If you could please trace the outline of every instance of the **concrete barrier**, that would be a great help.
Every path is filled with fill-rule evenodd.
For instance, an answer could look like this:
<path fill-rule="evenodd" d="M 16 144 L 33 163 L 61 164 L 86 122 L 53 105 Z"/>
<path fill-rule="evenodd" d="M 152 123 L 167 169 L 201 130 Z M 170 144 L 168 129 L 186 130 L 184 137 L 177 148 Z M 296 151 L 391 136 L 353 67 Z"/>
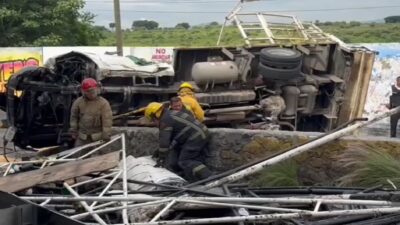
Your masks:
<path fill-rule="evenodd" d="M 238 129 L 214 128 L 216 129 L 210 129 L 211 139 L 209 146 L 211 158 L 208 163 L 217 171 L 223 171 L 234 168 L 257 159 L 271 155 L 277 152 L 305 142 L 321 134 L 321 133 L 278 131 L 252 130 Z M 400 139 L 396 139 L 383 137 L 361 136 L 348 136 L 307 152 L 293 159 L 299 166 L 298 172 L 300 181 L 306 185 L 332 185 L 336 179 L 347 172 L 337 164 L 337 156 L 354 146 L 362 147 L 371 147 L 384 151 L 388 151 L 393 155 L 400 156 Z M 127 144 L 128 154 L 135 156 L 140 156 L 152 154 L 158 147 L 158 128 L 125 127 L 123 128 L 115 128 L 114 132 L 124 132 L 127 136 Z"/>

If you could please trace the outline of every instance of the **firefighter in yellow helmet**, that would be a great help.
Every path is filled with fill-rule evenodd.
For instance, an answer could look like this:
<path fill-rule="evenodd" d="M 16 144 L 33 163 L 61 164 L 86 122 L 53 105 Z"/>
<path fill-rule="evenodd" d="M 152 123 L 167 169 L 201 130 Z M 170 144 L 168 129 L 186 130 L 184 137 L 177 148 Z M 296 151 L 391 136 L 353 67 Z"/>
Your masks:
<path fill-rule="evenodd" d="M 193 86 L 189 83 L 185 82 L 181 84 L 179 88 L 178 95 L 181 99 L 184 105 L 188 106 L 188 107 L 192 112 L 196 119 L 203 123 L 204 119 L 204 112 L 194 95 L 194 90 Z"/>
<path fill-rule="evenodd" d="M 151 121 L 157 120 L 159 127 L 159 147 L 158 151 L 155 155 L 158 159 L 158 165 L 161 165 L 176 172 L 172 164 L 176 164 L 184 173 L 184 177 L 189 180 L 197 180 L 206 178 L 212 175 L 212 173 L 204 163 L 207 156 L 207 150 L 209 138 L 208 128 L 197 120 L 185 110 L 175 111 L 177 110 L 169 110 L 167 106 L 156 102 L 152 102 L 147 107 L 145 111 L 145 117 Z M 179 154 L 175 154 L 174 150 L 178 149 Z"/>

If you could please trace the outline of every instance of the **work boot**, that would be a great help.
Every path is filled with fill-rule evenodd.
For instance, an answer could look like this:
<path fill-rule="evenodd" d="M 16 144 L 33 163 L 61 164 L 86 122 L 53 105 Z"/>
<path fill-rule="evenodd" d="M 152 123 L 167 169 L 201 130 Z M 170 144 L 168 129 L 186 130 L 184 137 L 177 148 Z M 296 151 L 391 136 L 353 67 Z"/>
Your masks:
<path fill-rule="evenodd" d="M 197 171 L 196 170 L 195 177 L 196 179 L 201 180 L 211 177 L 213 174 L 213 172 L 206 167 L 203 167 L 203 168 Z"/>

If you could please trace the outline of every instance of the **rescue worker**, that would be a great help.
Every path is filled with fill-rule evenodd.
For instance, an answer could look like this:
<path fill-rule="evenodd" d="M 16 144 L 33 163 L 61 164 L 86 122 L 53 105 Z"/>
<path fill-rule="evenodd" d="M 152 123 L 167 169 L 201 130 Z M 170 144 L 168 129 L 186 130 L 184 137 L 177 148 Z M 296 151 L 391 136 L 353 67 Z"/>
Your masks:
<path fill-rule="evenodd" d="M 183 104 L 181 98 L 177 97 L 172 97 L 170 100 L 170 109 L 173 110 L 178 111 L 182 111 L 182 110 L 187 113 L 193 116 L 194 116 L 189 106 Z"/>
<path fill-rule="evenodd" d="M 396 83 L 392 85 L 392 96 L 391 94 L 390 99 L 389 108 L 391 109 L 400 106 L 400 76 L 396 78 Z M 400 113 L 389 116 L 391 117 L 390 118 L 390 124 L 391 128 L 390 137 L 396 137 L 398 121 L 400 118 Z"/>
<path fill-rule="evenodd" d="M 156 155 L 158 159 L 158 164 L 170 166 L 174 163 L 166 162 L 168 156 L 174 152 L 169 150 L 179 149 L 177 164 L 184 173 L 184 177 L 189 180 L 197 180 L 206 178 L 212 175 L 212 173 L 204 163 L 207 155 L 206 151 L 208 146 L 209 136 L 207 127 L 198 121 L 191 115 L 183 110 L 180 111 L 170 110 L 165 105 L 156 102 L 152 102 L 147 107 L 145 111 L 145 117 L 151 121 L 157 121 L 159 125 L 159 148 Z"/>
<path fill-rule="evenodd" d="M 185 82 L 180 85 L 178 92 L 178 95 L 181 99 L 184 105 L 188 106 L 188 107 L 198 121 L 203 122 L 204 120 L 204 112 L 194 95 L 194 90 L 193 86 L 189 83 Z"/>
<path fill-rule="evenodd" d="M 169 149 L 169 151 L 165 164 L 166 168 L 180 175 L 182 175 L 182 171 L 178 164 L 178 162 L 180 151 L 180 146 L 176 145 L 175 144 L 174 148 Z M 170 100 L 170 110 L 179 111 L 183 111 L 193 116 L 193 114 L 190 110 L 188 106 L 184 105 L 179 97 L 172 97 Z"/>
<path fill-rule="evenodd" d="M 113 121 L 111 108 L 109 102 L 99 95 L 99 87 L 97 81 L 91 78 L 85 78 L 81 84 L 81 88 L 82 96 L 76 99 L 73 103 L 71 108 L 70 123 L 70 132 L 75 141 L 75 146 L 80 146 L 92 142 L 100 140 L 109 141 L 111 136 L 112 121 Z"/>

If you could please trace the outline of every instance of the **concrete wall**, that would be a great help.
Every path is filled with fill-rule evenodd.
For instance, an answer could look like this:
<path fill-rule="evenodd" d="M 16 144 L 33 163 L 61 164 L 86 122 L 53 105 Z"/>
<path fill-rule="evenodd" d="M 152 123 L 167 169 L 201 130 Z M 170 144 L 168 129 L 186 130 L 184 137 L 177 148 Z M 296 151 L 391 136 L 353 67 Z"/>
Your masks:
<path fill-rule="evenodd" d="M 210 147 L 211 158 L 209 162 L 216 170 L 223 171 L 234 168 L 257 159 L 272 155 L 277 152 L 305 142 L 321 134 L 317 133 L 309 133 L 278 131 L 266 131 L 217 128 L 219 129 L 210 129 L 211 135 Z M 362 137 L 350 136 L 325 145 L 298 156 L 294 160 L 300 167 L 298 172 L 300 181 L 306 185 L 329 185 L 346 172 L 343 168 L 340 168 L 336 160 L 337 156 L 355 146 L 363 148 L 372 146 L 383 151 L 390 151 L 395 155 L 399 154 L 397 149 L 400 149 L 400 140 L 381 137 Z M 126 128 L 115 128 L 115 132 L 125 132 L 127 136 L 128 155 L 140 156 L 152 154 L 158 147 L 158 129 L 154 128 L 138 128 L 128 127 Z"/>

